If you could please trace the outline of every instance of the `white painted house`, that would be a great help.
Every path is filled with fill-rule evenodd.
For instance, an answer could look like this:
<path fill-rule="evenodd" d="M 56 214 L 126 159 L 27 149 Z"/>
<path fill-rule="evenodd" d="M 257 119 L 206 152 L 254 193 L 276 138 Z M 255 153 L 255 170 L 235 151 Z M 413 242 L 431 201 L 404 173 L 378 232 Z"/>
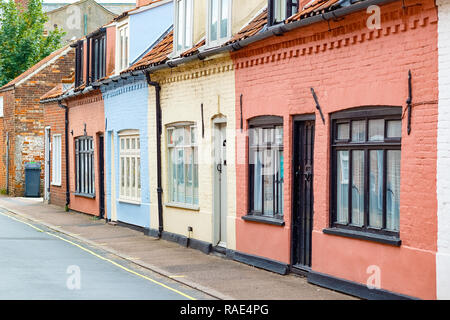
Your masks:
<path fill-rule="evenodd" d="M 438 231 L 436 265 L 437 285 L 437 299 L 450 299 L 450 169 L 450 64 L 450 0 L 437 0 L 436 3 L 438 7 L 438 53 L 439 75 L 439 102 L 438 135 L 437 148 L 438 152 L 437 169 L 437 187 L 438 209 Z"/>

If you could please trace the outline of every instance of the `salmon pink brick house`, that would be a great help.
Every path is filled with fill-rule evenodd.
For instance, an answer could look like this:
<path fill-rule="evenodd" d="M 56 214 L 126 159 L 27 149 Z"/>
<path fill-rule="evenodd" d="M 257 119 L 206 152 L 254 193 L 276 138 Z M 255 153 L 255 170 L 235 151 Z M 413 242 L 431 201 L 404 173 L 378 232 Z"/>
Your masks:
<path fill-rule="evenodd" d="M 436 188 L 437 133 L 438 115 L 437 12 L 434 1 L 321 1 L 281 1 L 269 0 L 268 10 L 261 13 L 231 41 L 247 46 L 232 53 L 236 79 L 236 119 L 238 136 L 236 158 L 237 191 L 236 250 L 247 255 L 247 259 L 251 264 L 284 274 L 289 271 L 307 274 L 309 282 L 368 298 L 395 297 L 436 298 L 437 205 Z"/>

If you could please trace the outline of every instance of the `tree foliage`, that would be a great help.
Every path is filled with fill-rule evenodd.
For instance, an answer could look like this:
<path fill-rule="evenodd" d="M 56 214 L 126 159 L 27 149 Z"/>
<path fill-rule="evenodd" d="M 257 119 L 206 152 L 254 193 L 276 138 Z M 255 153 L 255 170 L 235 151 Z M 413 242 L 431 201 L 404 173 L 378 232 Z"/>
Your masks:
<path fill-rule="evenodd" d="M 42 0 L 28 0 L 28 4 L 27 8 L 23 8 L 21 4 L 12 0 L 0 0 L 0 8 L 1 12 L 0 23 L 0 87 L 13 79 L 47 56 L 55 50 L 61 47 L 61 39 L 65 33 L 57 28 L 44 35 L 44 25 L 47 20 L 47 16 L 42 10 Z"/>

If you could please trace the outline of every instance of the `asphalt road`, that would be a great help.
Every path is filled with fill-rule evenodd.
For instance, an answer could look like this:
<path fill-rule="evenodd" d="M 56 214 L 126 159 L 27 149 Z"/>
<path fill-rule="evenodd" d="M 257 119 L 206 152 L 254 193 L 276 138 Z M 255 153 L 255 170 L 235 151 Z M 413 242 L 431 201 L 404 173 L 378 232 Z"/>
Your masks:
<path fill-rule="evenodd" d="M 210 297 L 198 291 L 112 255 L 98 248 L 93 247 L 39 225 L 18 218 L 6 212 L 0 212 L 0 299 L 40 299 L 49 300 L 58 299 L 65 300 L 92 299 L 109 300 L 113 299 L 128 300 L 166 300 L 209 299 Z"/>

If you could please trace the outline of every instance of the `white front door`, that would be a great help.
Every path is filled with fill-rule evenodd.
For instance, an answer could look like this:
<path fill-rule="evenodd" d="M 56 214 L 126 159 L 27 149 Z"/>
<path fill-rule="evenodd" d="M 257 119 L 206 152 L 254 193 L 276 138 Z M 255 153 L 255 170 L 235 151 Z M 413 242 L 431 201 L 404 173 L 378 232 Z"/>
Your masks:
<path fill-rule="evenodd" d="M 226 248 L 227 244 L 227 170 L 226 147 L 227 142 L 226 137 L 226 122 L 215 123 L 214 142 L 214 198 L 214 238 L 215 245 Z"/>
<path fill-rule="evenodd" d="M 45 176 L 44 181 L 44 200 L 48 201 L 50 197 L 50 154 L 51 150 L 50 133 L 50 127 L 46 127 L 45 130 L 45 137 L 44 135 L 45 143 L 45 165 L 44 172 Z"/>

